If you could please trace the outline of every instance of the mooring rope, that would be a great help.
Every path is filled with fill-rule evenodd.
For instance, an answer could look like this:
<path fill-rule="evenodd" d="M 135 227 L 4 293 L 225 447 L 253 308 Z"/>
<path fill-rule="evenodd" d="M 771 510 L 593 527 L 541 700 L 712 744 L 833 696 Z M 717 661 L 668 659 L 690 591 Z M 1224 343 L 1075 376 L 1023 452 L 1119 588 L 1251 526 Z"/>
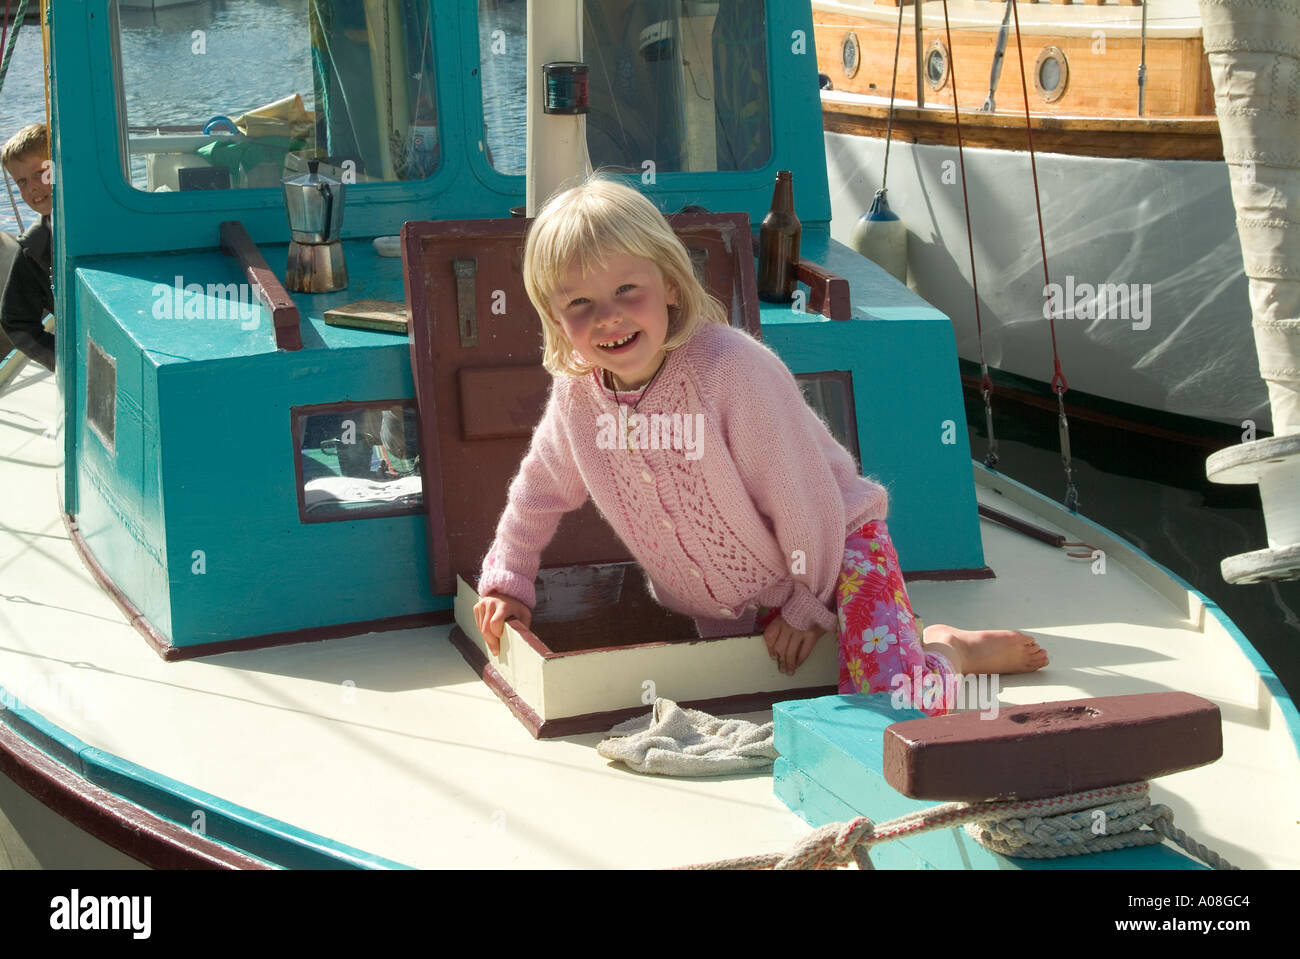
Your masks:
<path fill-rule="evenodd" d="M 1174 826 L 1172 809 L 1162 804 L 1151 805 L 1147 781 L 1042 799 L 975 803 L 951 803 L 920 810 L 878 825 L 867 817 L 822 826 L 807 835 L 787 851 L 743 857 L 682 867 L 686 869 L 831 869 L 854 862 L 862 869 L 874 869 L 868 853 L 873 845 L 963 824 L 970 836 L 997 853 L 1019 858 L 1052 858 L 1158 844 L 1167 838 L 1214 869 L 1237 869 L 1218 854 Z"/>

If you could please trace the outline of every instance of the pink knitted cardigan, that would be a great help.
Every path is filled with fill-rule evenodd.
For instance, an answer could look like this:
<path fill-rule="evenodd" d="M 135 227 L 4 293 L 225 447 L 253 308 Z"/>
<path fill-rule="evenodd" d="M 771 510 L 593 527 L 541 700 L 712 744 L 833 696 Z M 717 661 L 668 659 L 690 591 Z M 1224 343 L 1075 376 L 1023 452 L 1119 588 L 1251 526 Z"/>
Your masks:
<path fill-rule="evenodd" d="M 791 372 L 771 350 L 740 329 L 710 323 L 671 353 L 630 419 L 615 423 L 616 401 L 596 371 L 585 377 L 557 376 L 529 450 L 509 488 L 508 501 L 481 572 L 478 592 L 510 595 L 532 608 L 540 556 L 565 513 L 581 506 L 588 494 L 647 574 L 652 594 L 662 605 L 695 618 L 702 637 L 742 634 L 752 629 L 756 605 L 779 606 L 792 627 L 836 629 L 835 591 L 847 534 L 869 520 L 885 518 L 888 498 L 884 487 L 860 475 L 851 457 L 806 403 Z M 631 428 L 631 453 L 623 445 L 626 426 Z M 620 401 L 633 402 L 637 393 L 618 393 Z M 667 425 L 683 427 L 669 439 Z"/>

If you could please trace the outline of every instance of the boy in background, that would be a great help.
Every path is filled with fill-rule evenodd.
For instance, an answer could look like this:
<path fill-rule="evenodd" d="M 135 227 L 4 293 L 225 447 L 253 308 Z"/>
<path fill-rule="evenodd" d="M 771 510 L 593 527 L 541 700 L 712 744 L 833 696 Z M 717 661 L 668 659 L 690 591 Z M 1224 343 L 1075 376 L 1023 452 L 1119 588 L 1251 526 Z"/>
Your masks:
<path fill-rule="evenodd" d="M 52 249 L 51 219 L 52 203 L 52 182 L 48 130 L 43 122 L 24 127 L 5 143 L 0 153 L 0 160 L 17 185 L 25 203 L 41 217 L 18 239 L 0 232 L 0 282 L 4 283 L 0 296 L 0 327 L 15 347 L 51 371 L 55 369 L 55 336 L 44 328 L 44 317 L 55 310 L 51 283 Z"/>

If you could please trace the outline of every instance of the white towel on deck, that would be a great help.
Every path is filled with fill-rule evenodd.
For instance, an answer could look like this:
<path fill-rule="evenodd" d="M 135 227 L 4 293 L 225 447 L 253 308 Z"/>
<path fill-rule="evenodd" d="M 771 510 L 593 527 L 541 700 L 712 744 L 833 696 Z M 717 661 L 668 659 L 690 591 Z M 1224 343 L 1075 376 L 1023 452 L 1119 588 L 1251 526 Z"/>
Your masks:
<path fill-rule="evenodd" d="M 649 717 L 640 717 L 615 726 L 610 732 L 619 737 L 604 740 L 597 747 L 598 753 L 605 758 L 624 762 L 633 771 L 672 776 L 715 776 L 770 767 L 778 754 L 774 748 L 772 721 L 759 725 L 739 719 L 720 719 L 703 712 L 681 707 L 671 700 L 658 698 Z"/>

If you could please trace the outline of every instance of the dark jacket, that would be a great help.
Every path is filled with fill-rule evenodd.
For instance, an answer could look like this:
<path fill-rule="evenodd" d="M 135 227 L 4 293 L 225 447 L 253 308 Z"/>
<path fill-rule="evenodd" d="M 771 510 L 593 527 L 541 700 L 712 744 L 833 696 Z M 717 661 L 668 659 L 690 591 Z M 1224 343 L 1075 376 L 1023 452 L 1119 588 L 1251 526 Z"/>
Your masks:
<path fill-rule="evenodd" d="M 4 282 L 0 295 L 0 326 L 14 346 L 51 371 L 55 368 L 55 336 L 43 327 L 45 315 L 55 312 L 51 281 L 51 230 L 49 217 L 44 216 L 19 238 L 0 232 L 0 281 Z"/>

